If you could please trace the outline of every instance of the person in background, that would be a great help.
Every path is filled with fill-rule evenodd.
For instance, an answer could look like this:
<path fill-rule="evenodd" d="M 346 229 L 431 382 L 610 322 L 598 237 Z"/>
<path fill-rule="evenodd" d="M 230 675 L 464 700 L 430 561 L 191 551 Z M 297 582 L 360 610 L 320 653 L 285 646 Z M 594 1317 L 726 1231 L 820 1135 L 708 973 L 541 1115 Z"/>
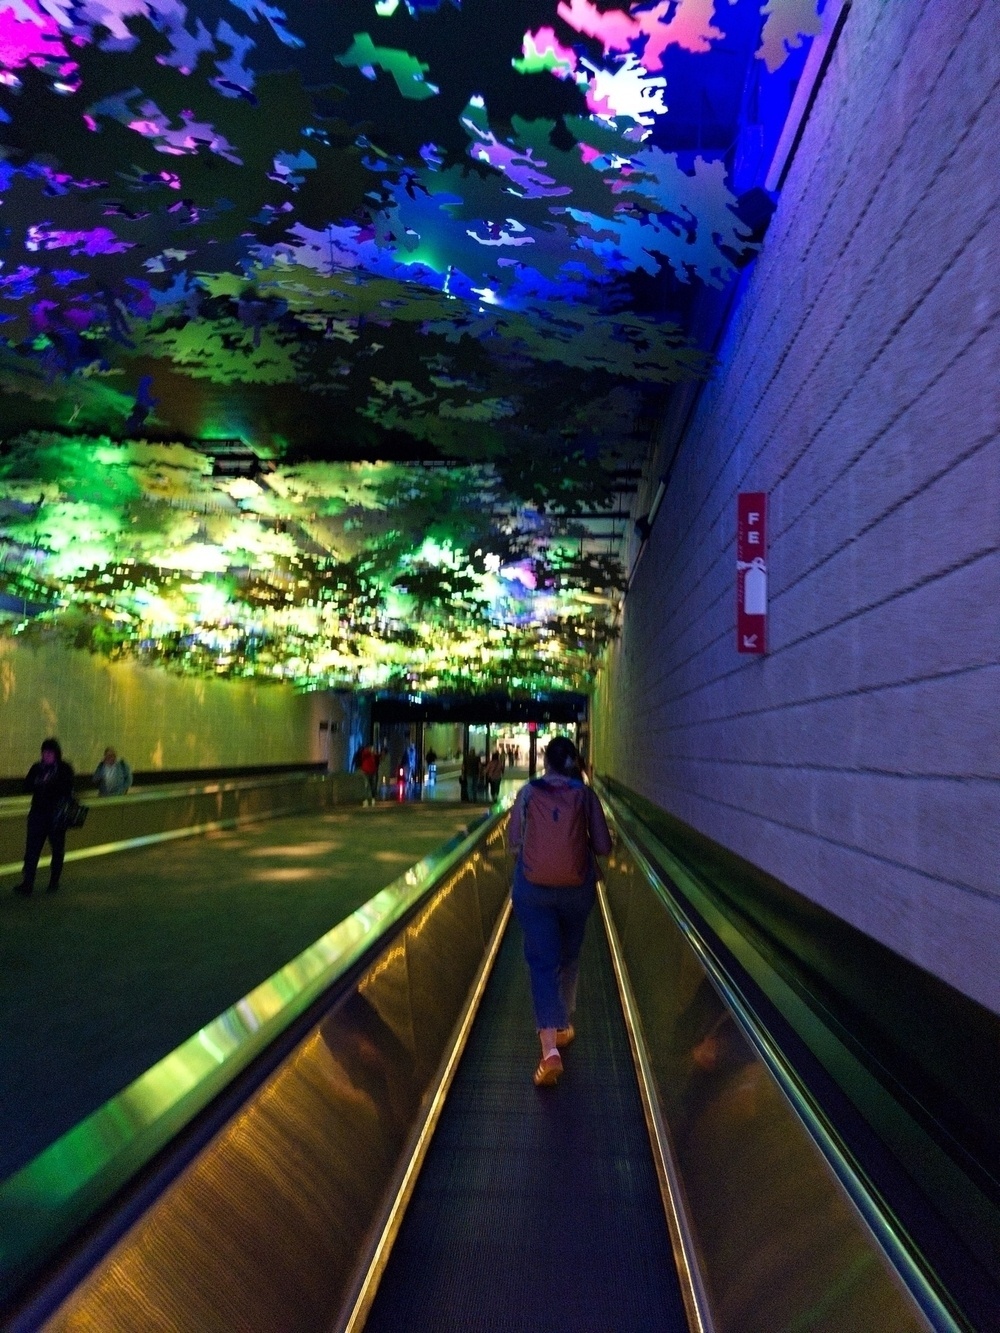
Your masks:
<path fill-rule="evenodd" d="M 132 770 L 126 761 L 118 757 L 115 750 L 110 746 L 105 749 L 103 758 L 95 770 L 93 779 L 100 796 L 122 795 L 128 792 L 131 787 L 133 779 Z"/>
<path fill-rule="evenodd" d="M 611 852 L 612 840 L 601 803 L 593 790 L 581 781 L 578 750 L 567 737 L 555 737 L 544 751 L 544 777 L 522 786 L 513 807 L 508 829 L 509 846 L 517 853 L 512 892 L 513 908 L 524 933 L 524 951 L 529 970 L 537 1030 L 541 1046 L 541 1059 L 533 1075 L 536 1086 L 555 1085 L 564 1070 L 560 1050 L 574 1040 L 573 1013 L 575 1008 L 579 962 L 588 916 L 596 901 L 597 857 Z"/>
<path fill-rule="evenodd" d="M 373 748 L 366 744 L 357 751 L 354 761 L 354 769 L 363 773 L 368 784 L 368 794 L 362 803 L 365 805 L 375 805 L 377 794 L 377 780 L 379 760 Z"/>
<path fill-rule="evenodd" d="M 438 757 L 435 750 L 432 748 L 428 750 L 426 755 L 428 783 L 432 785 L 436 782 Z"/>
<path fill-rule="evenodd" d="M 52 893 L 58 890 L 65 852 L 66 829 L 58 825 L 57 812 L 73 795 L 74 768 L 63 760 L 60 744 L 54 737 L 42 741 L 40 762 L 33 764 L 24 781 L 25 791 L 31 794 L 31 805 L 28 813 L 26 842 L 21 882 L 15 886 L 14 893 L 23 896 L 31 896 L 38 864 L 44 844 L 48 839 L 52 852 L 50 874 L 47 892 Z"/>
<path fill-rule="evenodd" d="M 477 753 L 470 749 L 464 761 L 461 782 L 461 800 L 473 802 L 477 799 L 477 791 L 481 761 Z"/>
<path fill-rule="evenodd" d="M 489 791 L 490 800 L 495 802 L 498 798 L 504 769 L 503 759 L 499 750 L 495 750 L 486 765 L 484 775 Z"/>
<path fill-rule="evenodd" d="M 421 757 L 420 752 L 415 742 L 410 742 L 406 749 L 404 759 L 405 777 L 407 785 L 419 784 L 421 780 Z"/>
<path fill-rule="evenodd" d="M 383 744 L 377 754 L 376 795 L 383 793 L 383 789 L 388 789 L 392 783 L 392 767 L 390 751 L 387 744 Z"/>

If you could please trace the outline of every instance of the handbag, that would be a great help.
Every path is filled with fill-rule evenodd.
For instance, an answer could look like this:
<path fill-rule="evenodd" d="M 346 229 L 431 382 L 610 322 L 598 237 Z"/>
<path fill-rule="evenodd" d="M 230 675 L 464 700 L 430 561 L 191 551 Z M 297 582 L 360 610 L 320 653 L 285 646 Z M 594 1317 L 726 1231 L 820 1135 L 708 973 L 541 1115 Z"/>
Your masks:
<path fill-rule="evenodd" d="M 65 800 L 56 808 L 53 819 L 54 827 L 58 830 L 65 831 L 71 829 L 78 829 L 83 827 L 89 814 L 89 807 L 78 802 L 75 798 L 71 796 Z"/>

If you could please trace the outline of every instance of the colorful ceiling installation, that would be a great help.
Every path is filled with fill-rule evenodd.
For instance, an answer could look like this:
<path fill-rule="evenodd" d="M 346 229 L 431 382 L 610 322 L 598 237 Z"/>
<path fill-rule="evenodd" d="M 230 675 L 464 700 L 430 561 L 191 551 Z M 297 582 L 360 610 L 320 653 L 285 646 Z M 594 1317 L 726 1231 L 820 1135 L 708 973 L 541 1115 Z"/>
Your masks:
<path fill-rule="evenodd" d="M 601 0 L 299 0 L 279 7 L 259 0 L 0 0 L 0 609 L 7 633 L 61 635 L 78 645 L 196 670 L 292 679 L 299 683 L 529 689 L 585 686 L 608 633 L 621 574 L 612 550 L 597 547 L 579 516 L 617 504 L 623 472 L 640 465 L 670 385 L 706 373 L 707 357 L 688 332 L 702 294 L 725 290 L 753 257 L 762 232 L 761 182 L 809 36 L 819 29 L 816 0 Z"/>

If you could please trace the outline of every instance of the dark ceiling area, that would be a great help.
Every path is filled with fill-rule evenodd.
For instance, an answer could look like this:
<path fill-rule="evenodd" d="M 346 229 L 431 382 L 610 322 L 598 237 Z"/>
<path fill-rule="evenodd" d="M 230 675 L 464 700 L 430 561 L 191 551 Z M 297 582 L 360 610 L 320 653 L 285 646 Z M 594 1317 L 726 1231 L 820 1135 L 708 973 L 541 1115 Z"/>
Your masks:
<path fill-rule="evenodd" d="M 477 695 L 454 695 L 446 694 L 401 696 L 378 692 L 372 700 L 372 720 L 384 724 L 434 723 L 519 725 L 531 723 L 573 724 L 586 721 L 588 714 L 588 701 L 585 695 L 569 693 L 547 694 L 539 691 L 534 697 L 512 698 L 507 694 L 485 693 Z"/>

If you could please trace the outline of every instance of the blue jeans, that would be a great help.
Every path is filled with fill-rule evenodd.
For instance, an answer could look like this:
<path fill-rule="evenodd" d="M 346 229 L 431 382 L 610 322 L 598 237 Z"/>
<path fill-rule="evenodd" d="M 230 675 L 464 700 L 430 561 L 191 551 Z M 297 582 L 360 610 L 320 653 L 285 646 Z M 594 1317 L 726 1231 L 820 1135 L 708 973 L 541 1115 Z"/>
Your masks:
<path fill-rule="evenodd" d="M 568 1027 L 575 1008 L 579 961 L 587 920 L 596 900 L 596 876 L 592 873 L 582 887 L 549 887 L 537 885 L 526 879 L 519 860 L 514 871 L 512 898 L 514 911 L 524 933 L 524 953 L 529 969 L 537 1029 Z"/>

